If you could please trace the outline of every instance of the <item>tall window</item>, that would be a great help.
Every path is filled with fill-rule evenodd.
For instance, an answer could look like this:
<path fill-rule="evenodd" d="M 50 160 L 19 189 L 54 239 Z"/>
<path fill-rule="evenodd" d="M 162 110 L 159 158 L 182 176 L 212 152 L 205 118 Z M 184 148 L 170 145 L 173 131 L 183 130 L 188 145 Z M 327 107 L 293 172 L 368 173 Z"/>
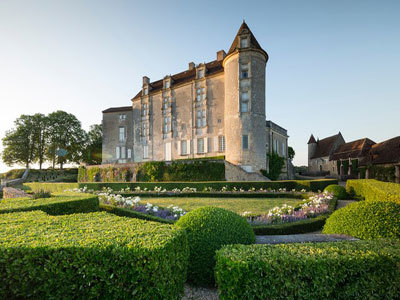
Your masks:
<path fill-rule="evenodd" d="M 249 73 L 248 75 L 249 68 L 248 63 L 244 64 L 241 64 L 241 78 L 248 78 L 248 77 Z"/>
<path fill-rule="evenodd" d="M 219 152 L 224 152 L 225 150 L 225 136 L 219 136 L 218 138 L 219 144 L 218 146 Z"/>
<path fill-rule="evenodd" d="M 196 115 L 196 126 L 197 128 L 201 128 L 201 122 L 202 114 L 201 110 L 197 110 Z"/>
<path fill-rule="evenodd" d="M 143 157 L 144 159 L 148 158 L 148 145 L 144 145 L 143 148 Z"/>
<path fill-rule="evenodd" d="M 169 99 L 171 98 L 167 97 L 164 97 L 163 100 L 163 109 L 166 110 L 168 109 L 169 103 Z"/>
<path fill-rule="evenodd" d="M 204 86 L 203 88 L 197 88 L 196 91 L 196 101 L 200 102 L 201 100 L 205 100 L 206 98 L 206 94 Z"/>
<path fill-rule="evenodd" d="M 132 158 L 132 150 L 131 149 L 127 149 L 127 158 L 130 159 Z"/>
<path fill-rule="evenodd" d="M 248 143 L 248 135 L 243 135 L 242 138 L 242 148 L 243 150 L 247 150 L 249 146 Z"/>
<path fill-rule="evenodd" d="M 181 155 L 186 155 L 187 153 L 187 142 L 186 140 L 182 140 L 181 143 Z"/>
<path fill-rule="evenodd" d="M 126 147 L 122 146 L 121 149 L 121 159 L 125 159 L 126 157 Z"/>
<path fill-rule="evenodd" d="M 146 116 L 148 113 L 148 104 L 144 103 L 143 105 L 142 103 L 142 116 Z"/>
<path fill-rule="evenodd" d="M 116 159 L 119 159 L 120 157 L 120 147 L 116 147 Z"/>
<path fill-rule="evenodd" d="M 202 114 L 201 118 L 202 116 L 202 120 L 201 124 L 203 128 L 204 127 L 206 126 L 206 110 L 202 110 Z"/>
<path fill-rule="evenodd" d="M 198 140 L 197 138 L 197 153 L 204 153 L 204 140 L 203 138 L 199 138 Z"/>
<path fill-rule="evenodd" d="M 144 122 L 142 124 L 142 136 L 146 136 L 147 134 L 147 124 L 148 123 Z"/>
<path fill-rule="evenodd" d="M 120 142 L 124 142 L 126 137 L 125 131 L 125 127 L 119 127 L 119 140 Z"/>
<path fill-rule="evenodd" d="M 248 92 L 242 92 L 241 95 L 241 112 L 248 112 L 248 106 L 249 96 Z"/>

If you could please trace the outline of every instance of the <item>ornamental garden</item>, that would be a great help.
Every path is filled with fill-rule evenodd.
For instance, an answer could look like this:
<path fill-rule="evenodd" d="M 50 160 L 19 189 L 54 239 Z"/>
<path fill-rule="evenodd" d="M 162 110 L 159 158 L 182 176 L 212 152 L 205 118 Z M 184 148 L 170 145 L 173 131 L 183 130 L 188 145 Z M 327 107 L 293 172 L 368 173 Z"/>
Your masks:
<path fill-rule="evenodd" d="M 0 299 L 41 298 L 182 299 L 185 284 L 203 287 L 217 287 L 219 299 L 358 299 L 364 297 L 370 299 L 396 299 L 400 294 L 400 185 L 372 180 L 348 180 L 346 189 L 338 185 L 335 179 L 261 182 L 130 182 L 24 183 L 22 187 L 30 197 L 1 199 L 0 204 Z M 257 236 L 310 233 L 320 231 L 324 234 L 348 235 L 358 240 L 323 243 L 272 244 L 256 244 Z M 357 200 L 343 208 L 338 208 L 338 201 L 347 199 Z"/>

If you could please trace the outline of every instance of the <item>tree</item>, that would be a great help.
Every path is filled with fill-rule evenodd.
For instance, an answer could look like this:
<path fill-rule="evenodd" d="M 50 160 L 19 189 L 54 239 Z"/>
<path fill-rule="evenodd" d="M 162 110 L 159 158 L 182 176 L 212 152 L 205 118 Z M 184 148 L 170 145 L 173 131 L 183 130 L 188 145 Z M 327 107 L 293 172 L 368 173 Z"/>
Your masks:
<path fill-rule="evenodd" d="M 87 141 L 86 145 L 82 159 L 82 161 L 90 165 L 92 165 L 101 164 L 102 160 L 102 125 L 96 124 L 90 126 L 90 130 L 87 134 Z"/>
<path fill-rule="evenodd" d="M 38 113 L 32 116 L 32 117 L 34 124 L 34 129 L 33 127 L 34 133 L 35 151 L 35 155 L 34 160 L 39 163 L 39 167 L 41 171 L 42 165 L 45 160 L 46 146 L 47 148 L 49 132 L 48 127 L 49 122 L 48 117 L 42 114 Z"/>
<path fill-rule="evenodd" d="M 292 161 L 295 155 L 295 152 L 293 148 L 289 146 L 288 149 L 288 158 Z"/>
<path fill-rule="evenodd" d="M 27 169 L 35 159 L 35 126 L 34 117 L 27 115 L 22 115 L 14 121 L 15 127 L 11 130 L 6 132 L 6 134 L 2 141 L 3 143 L 4 149 L 2 153 L 2 159 L 5 164 L 9 166 L 16 164 L 24 164 Z"/>
<path fill-rule="evenodd" d="M 266 177 L 267 177 L 272 180 L 277 180 L 279 177 L 282 171 L 282 169 L 284 165 L 284 158 L 280 156 L 277 153 L 273 152 L 271 153 L 267 153 L 267 155 L 269 163 L 269 172 L 265 172 L 265 169 L 263 173 Z"/>
<path fill-rule="evenodd" d="M 49 141 L 49 146 L 46 155 L 52 162 L 53 167 L 54 169 L 56 163 L 60 164 L 60 169 L 62 169 L 64 164 L 70 162 L 75 162 L 77 163 L 81 161 L 86 139 L 86 133 L 81 127 L 80 121 L 73 115 L 63 111 L 57 111 L 48 115 Z"/>

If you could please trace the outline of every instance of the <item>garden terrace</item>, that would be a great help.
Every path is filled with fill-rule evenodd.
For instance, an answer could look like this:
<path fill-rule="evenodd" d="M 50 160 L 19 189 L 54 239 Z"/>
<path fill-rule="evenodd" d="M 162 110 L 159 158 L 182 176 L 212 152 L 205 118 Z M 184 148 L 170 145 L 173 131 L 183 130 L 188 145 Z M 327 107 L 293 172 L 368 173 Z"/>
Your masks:
<path fill-rule="evenodd" d="M 189 253 L 185 232 L 169 225 L 135 219 L 124 218 L 101 212 L 60 216 L 50 216 L 41 211 L 3 214 L 0 220 L 0 234 L 1 238 L 0 251 L 0 299 L 21 298 L 72 298 L 87 299 L 91 298 L 126 299 L 132 298 L 141 299 L 180 299 L 185 281 Z"/>
<path fill-rule="evenodd" d="M 141 190 L 154 190 L 155 187 L 159 187 L 168 191 L 171 191 L 176 188 L 181 190 L 187 187 L 196 189 L 198 191 L 202 191 L 209 188 L 219 191 L 226 187 L 227 191 L 231 191 L 235 188 L 238 190 L 242 189 L 246 191 L 253 188 L 256 190 L 264 189 L 265 190 L 274 190 L 285 189 L 289 191 L 294 189 L 299 191 L 303 189 L 307 191 L 321 191 L 327 186 L 331 184 L 336 184 L 339 182 L 335 179 L 322 179 L 318 180 L 293 180 L 279 181 L 257 182 L 228 182 L 222 181 L 188 182 L 98 182 L 64 183 L 25 183 L 23 187 L 33 190 L 46 190 L 52 192 L 61 192 L 68 189 L 80 188 L 87 187 L 88 189 L 98 191 L 104 188 L 110 188 L 115 191 L 128 188 L 132 191 L 139 186 Z"/>
<path fill-rule="evenodd" d="M 219 291 L 220 299 L 360 299 L 364 298 L 385 299 L 396 299 L 400 293 L 400 240 L 378 240 L 376 241 L 366 241 L 272 245 L 232 245 L 226 246 L 217 252 L 216 279 Z"/>

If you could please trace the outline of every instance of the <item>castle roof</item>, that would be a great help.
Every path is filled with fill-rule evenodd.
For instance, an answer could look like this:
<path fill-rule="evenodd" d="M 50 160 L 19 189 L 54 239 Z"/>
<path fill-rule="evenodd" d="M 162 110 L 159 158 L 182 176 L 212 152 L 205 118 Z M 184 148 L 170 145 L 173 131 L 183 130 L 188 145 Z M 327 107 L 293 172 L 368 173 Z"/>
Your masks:
<path fill-rule="evenodd" d="M 378 164 L 383 164 L 400 163 L 400 135 L 391 139 L 373 145 L 370 150 L 368 154 L 365 158 L 360 161 L 359 165 Z"/>
<path fill-rule="evenodd" d="M 266 57 L 267 62 L 268 60 L 268 56 L 267 52 L 263 49 L 262 48 L 251 31 L 247 24 L 243 21 L 243 22 L 238 31 L 235 37 L 227 54 L 227 56 L 239 50 L 239 40 L 240 36 L 245 34 L 249 34 L 250 38 L 249 48 L 254 49 L 256 49 L 262 51 Z"/>
<path fill-rule="evenodd" d="M 362 138 L 364 139 L 361 139 L 346 143 L 341 145 L 337 148 L 332 156 L 332 160 L 346 159 L 353 158 L 358 158 L 366 156 L 368 152 L 375 143 L 375 142 L 367 138 Z"/>
<path fill-rule="evenodd" d="M 196 77 L 196 69 L 187 70 L 173 75 L 171 75 L 171 87 L 173 87 L 194 80 Z M 219 73 L 224 71 L 222 64 L 222 60 L 218 61 L 217 59 L 213 61 L 205 64 L 206 71 L 204 76 L 208 76 Z M 163 90 L 163 79 L 161 79 L 150 83 L 149 88 L 150 86 L 149 92 L 150 94 L 156 92 Z M 136 100 L 141 98 L 142 93 L 141 89 L 132 99 L 132 101 Z"/>
<path fill-rule="evenodd" d="M 109 108 L 101 112 L 104 113 L 108 113 L 119 112 L 132 111 L 132 106 L 126 106 L 122 107 L 115 107 Z"/>
<path fill-rule="evenodd" d="M 310 137 L 310 138 L 307 144 L 316 143 L 317 143 L 312 133 Z"/>
<path fill-rule="evenodd" d="M 317 141 L 317 145 L 315 153 L 312 158 L 317 158 L 330 156 L 334 150 L 334 147 L 337 140 L 341 137 L 341 133 L 340 132 L 337 134 Z"/>

